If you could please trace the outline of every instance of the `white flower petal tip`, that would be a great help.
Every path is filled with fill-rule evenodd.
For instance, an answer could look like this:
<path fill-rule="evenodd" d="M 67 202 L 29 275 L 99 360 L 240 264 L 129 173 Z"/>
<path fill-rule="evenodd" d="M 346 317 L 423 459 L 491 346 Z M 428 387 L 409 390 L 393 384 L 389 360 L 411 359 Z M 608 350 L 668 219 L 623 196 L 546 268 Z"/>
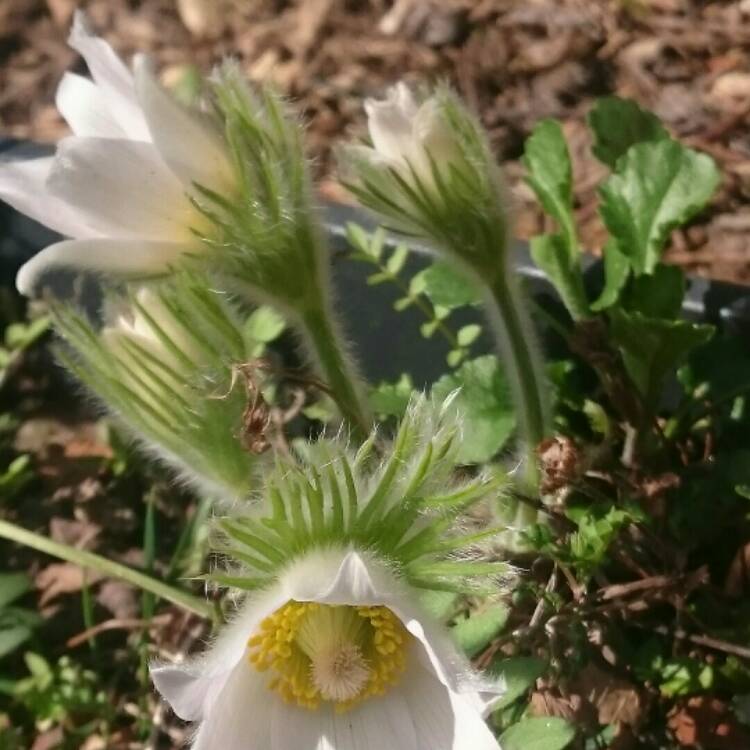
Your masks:
<path fill-rule="evenodd" d="M 150 58 L 140 53 L 134 60 L 135 84 L 137 96 L 149 126 L 151 137 L 165 162 L 188 189 L 197 183 L 223 194 L 231 193 L 235 186 L 234 173 L 227 149 L 217 125 L 204 113 L 197 109 L 185 106 L 166 91 L 157 79 Z"/>
<path fill-rule="evenodd" d="M 90 27 L 87 16 L 82 9 L 76 8 L 73 15 L 73 20 L 68 39 L 70 46 L 79 51 L 77 46 L 81 41 L 85 41 L 94 36 L 94 34 Z"/>
<path fill-rule="evenodd" d="M 166 665 L 154 664 L 149 667 L 150 675 L 156 689 L 169 703 L 176 715 L 184 721 L 195 721 L 202 719 L 203 703 L 205 696 L 205 692 L 193 671 L 189 667 L 178 665 Z"/>
<path fill-rule="evenodd" d="M 84 59 L 95 83 L 100 90 L 109 112 L 122 130 L 127 136 L 136 140 L 149 140 L 148 127 L 136 100 L 132 74 L 107 42 L 94 34 L 84 13 L 78 9 L 74 15 L 68 42 Z"/>
<path fill-rule="evenodd" d="M 408 86 L 401 83 L 388 90 L 385 100 L 368 100 L 365 104 L 370 135 L 375 150 L 401 172 L 403 177 L 409 181 L 417 177 L 424 187 L 431 188 L 435 181 L 433 170 L 435 165 L 443 167 L 449 164 L 460 163 L 463 158 L 462 150 L 455 133 L 445 120 L 443 109 L 438 96 L 434 96 L 419 104 Z"/>
<path fill-rule="evenodd" d="M 85 228 L 74 210 L 61 201 L 46 194 L 46 183 L 54 163 L 54 157 L 27 159 L 0 160 L 0 198 L 17 210 L 63 235 L 76 237 L 85 232 Z"/>
<path fill-rule="evenodd" d="M 365 103 L 365 110 L 368 116 L 368 128 L 375 149 L 388 159 L 396 161 L 408 158 L 412 149 L 413 131 L 413 120 L 418 110 L 417 104 L 408 88 L 403 83 L 388 90 L 386 99 L 382 100 L 368 99 Z"/>
<path fill-rule="evenodd" d="M 380 99 L 370 98 L 366 99 L 364 104 L 365 110 L 368 115 L 377 115 L 381 113 L 408 118 L 415 116 L 418 110 L 418 104 L 410 88 L 403 81 L 387 89 L 385 99 Z"/>
<path fill-rule="evenodd" d="M 100 89 L 88 78 L 68 72 L 64 74 L 58 86 L 55 99 L 57 108 L 72 130 L 75 135 L 82 136 L 113 138 L 124 138 L 126 134 L 117 121 L 112 117 L 107 100 Z"/>
<path fill-rule="evenodd" d="M 101 238 L 86 240 L 66 240 L 49 246 L 27 261 L 20 269 L 16 278 L 16 287 L 23 296 L 33 296 L 45 274 L 55 268 L 71 268 L 119 275 L 134 278 L 155 275 L 166 272 L 183 255 L 195 249 L 190 244 L 153 241 L 115 240 Z"/>

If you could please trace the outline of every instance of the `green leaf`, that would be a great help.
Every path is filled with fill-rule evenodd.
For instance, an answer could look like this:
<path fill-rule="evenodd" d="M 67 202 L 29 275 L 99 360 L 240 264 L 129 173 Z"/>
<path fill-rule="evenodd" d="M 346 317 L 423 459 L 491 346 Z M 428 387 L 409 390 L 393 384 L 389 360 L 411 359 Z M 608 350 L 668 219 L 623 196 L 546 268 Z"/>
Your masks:
<path fill-rule="evenodd" d="M 661 694 L 667 697 L 674 697 L 699 693 L 708 690 L 713 686 L 715 674 L 712 665 L 687 657 L 683 657 L 665 661 L 660 667 L 661 681 L 659 687 Z"/>
<path fill-rule="evenodd" d="M 53 673 L 50 665 L 44 657 L 33 652 L 29 652 L 24 655 L 24 660 L 30 673 L 35 679 L 41 683 L 46 684 L 52 679 Z"/>
<path fill-rule="evenodd" d="M 604 273 L 605 279 L 604 288 L 600 296 L 591 306 L 592 311 L 599 312 L 610 307 L 616 303 L 627 282 L 631 267 L 630 260 L 627 255 L 620 250 L 617 241 L 610 237 L 603 250 Z"/>
<path fill-rule="evenodd" d="M 13 459 L 4 471 L 0 475 L 0 498 L 8 500 L 17 494 L 30 482 L 34 479 L 34 475 L 30 468 L 31 462 L 30 455 L 24 454 Z"/>
<path fill-rule="evenodd" d="M 503 750 L 562 750 L 570 745 L 576 735 L 576 729 L 564 719 L 557 717 L 535 717 L 525 719 L 512 726 L 503 733 L 500 738 L 500 744 Z"/>
<path fill-rule="evenodd" d="M 531 251 L 534 261 L 545 273 L 556 287 L 573 318 L 589 316 L 589 305 L 584 291 L 579 249 L 573 213 L 572 167 L 567 145 L 560 124 L 554 120 L 544 120 L 537 125 L 525 145 L 524 163 L 528 172 L 527 180 L 547 213 L 555 219 L 560 229 L 559 233 L 549 234 L 533 238 L 531 242 Z"/>
<path fill-rule="evenodd" d="M 29 626 L 22 624 L 16 624 L 8 627 L 4 626 L 0 627 L 0 659 L 15 651 L 32 636 L 32 630 Z"/>
<path fill-rule="evenodd" d="M 585 399 L 582 410 L 588 421 L 592 431 L 596 434 L 606 438 L 611 434 L 612 430 L 611 422 L 605 409 L 598 403 L 589 399 Z"/>
<path fill-rule="evenodd" d="M 388 259 L 385 265 L 388 271 L 395 276 L 401 271 L 408 258 L 409 252 L 405 245 L 398 245 L 396 248 Z"/>
<path fill-rule="evenodd" d="M 639 680 L 651 682 L 657 684 L 662 695 L 669 697 L 685 696 L 705 692 L 713 687 L 716 675 L 712 666 L 701 659 L 697 659 L 687 656 L 672 656 L 659 639 L 650 638 L 641 645 L 633 656 L 632 667 Z"/>
<path fill-rule="evenodd" d="M 584 317 L 589 314 L 589 307 L 583 285 L 583 279 L 577 252 L 573 255 L 570 251 L 563 236 L 559 234 L 549 234 L 533 237 L 530 242 L 530 251 L 535 264 L 544 272 L 556 288 L 568 310 L 574 318 Z"/>
<path fill-rule="evenodd" d="M 684 273 L 679 267 L 660 264 L 656 265 L 652 274 L 635 277 L 626 290 L 622 300 L 623 307 L 630 311 L 642 313 L 646 317 L 672 319 L 679 318 L 686 289 L 686 282 Z"/>
<path fill-rule="evenodd" d="M 43 535 L 32 532 L 10 522 L 0 519 L 0 538 L 7 539 L 74 564 L 97 571 L 106 576 L 118 578 L 175 604 L 186 610 L 210 619 L 215 616 L 215 611 L 210 603 L 185 591 L 172 586 L 125 565 L 108 559 L 94 553 L 57 542 Z"/>
<path fill-rule="evenodd" d="M 409 296 L 405 296 L 400 298 L 393 303 L 393 307 L 395 311 L 400 312 L 406 309 L 411 306 L 414 302 L 413 298 Z"/>
<path fill-rule="evenodd" d="M 505 691 L 496 708 L 503 708 L 510 705 L 532 688 L 538 678 L 544 674 L 547 664 L 542 660 L 535 657 L 527 657 L 519 656 L 504 659 L 494 663 L 490 670 L 492 676 L 500 678 L 505 686 Z"/>
<path fill-rule="evenodd" d="M 466 350 L 460 348 L 458 349 L 454 349 L 449 352 L 446 357 L 447 364 L 452 368 L 456 367 L 462 362 L 466 355 Z"/>
<path fill-rule="evenodd" d="M 461 388 L 451 406 L 463 415 L 464 433 L 458 452 L 458 461 L 465 463 L 480 463 L 490 459 L 506 444 L 515 429 L 516 419 L 508 383 L 497 357 L 488 355 L 464 362 L 454 373 L 443 376 L 432 387 L 432 395 L 441 402 L 453 391 Z"/>
<path fill-rule="evenodd" d="M 651 273 L 659 261 L 670 233 L 674 228 L 687 222 L 706 206 L 719 183 L 720 175 L 714 161 L 708 156 L 694 151 L 671 139 L 636 144 L 618 161 L 617 170 L 600 188 L 600 212 L 612 236 L 618 241 L 619 249 L 628 256 L 636 274 Z"/>
<path fill-rule="evenodd" d="M 457 339 L 460 346 L 467 347 L 473 343 L 481 333 L 481 326 L 477 324 L 468 324 L 459 329 L 457 333 Z"/>
<path fill-rule="evenodd" d="M 575 232 L 572 211 L 572 170 L 569 152 L 560 124 L 556 121 L 548 119 L 539 122 L 525 144 L 523 161 L 528 172 L 527 181 L 535 192 L 546 212 L 556 220 L 561 227 L 569 254 L 573 251 Z"/>
<path fill-rule="evenodd" d="M 420 326 L 420 332 L 423 337 L 427 339 L 431 338 L 437 330 L 439 325 L 439 321 L 435 320 L 422 323 Z"/>
<path fill-rule="evenodd" d="M 612 340 L 620 350 L 627 372 L 650 408 L 656 408 L 665 376 L 677 368 L 693 349 L 708 342 L 714 334 L 714 327 L 681 320 L 672 321 L 647 317 L 637 312 L 632 313 L 617 309 L 610 311 L 610 332 Z"/>
<path fill-rule="evenodd" d="M 279 337 L 286 327 L 286 323 L 283 317 L 272 308 L 267 306 L 261 306 L 252 312 L 245 323 L 244 329 L 246 334 L 252 341 L 262 343 L 268 343 Z"/>
<path fill-rule="evenodd" d="M 414 385 L 410 375 L 405 373 L 394 383 L 382 382 L 370 391 L 370 402 L 372 410 L 379 414 L 400 417 L 404 414 L 414 389 Z"/>
<path fill-rule="evenodd" d="M 482 652 L 488 645 L 504 628 L 508 620 L 509 610 L 505 604 L 496 603 L 481 612 L 473 612 L 470 616 L 459 621 L 454 625 L 452 632 L 459 645 L 468 657 L 472 658 Z"/>
<path fill-rule="evenodd" d="M 381 226 L 374 233 L 369 233 L 361 226 L 351 222 L 346 224 L 346 233 L 349 244 L 367 258 L 371 260 L 378 261 L 382 253 L 385 239 L 385 232 Z"/>
<path fill-rule="evenodd" d="M 25 349 L 29 347 L 49 330 L 51 323 L 51 318 L 48 316 L 43 316 L 29 322 L 21 322 L 8 325 L 5 331 L 5 342 L 8 348 L 16 351 Z"/>
<path fill-rule="evenodd" d="M 19 598 L 31 589 L 31 582 L 28 576 L 24 573 L 5 573 L 0 575 L 0 610 Z"/>
<path fill-rule="evenodd" d="M 430 299 L 433 304 L 450 309 L 475 304 L 481 300 L 481 296 L 473 281 L 450 264 L 441 262 L 436 262 L 415 276 L 413 282 Z"/>
<path fill-rule="evenodd" d="M 604 504 L 590 505 L 575 505 L 571 504 L 566 511 L 566 516 L 576 524 L 578 530 L 569 536 L 568 543 L 572 564 L 585 575 L 591 573 L 605 558 L 611 544 L 625 525 L 634 520 L 640 520 L 636 511 L 626 510 Z"/>
<path fill-rule="evenodd" d="M 668 139 L 669 134 L 655 115 L 640 108 L 636 102 L 616 97 L 605 97 L 597 101 L 589 113 L 587 120 L 594 136 L 593 153 L 601 161 L 614 169 L 620 157 L 624 155 L 630 147 L 638 143 Z"/>

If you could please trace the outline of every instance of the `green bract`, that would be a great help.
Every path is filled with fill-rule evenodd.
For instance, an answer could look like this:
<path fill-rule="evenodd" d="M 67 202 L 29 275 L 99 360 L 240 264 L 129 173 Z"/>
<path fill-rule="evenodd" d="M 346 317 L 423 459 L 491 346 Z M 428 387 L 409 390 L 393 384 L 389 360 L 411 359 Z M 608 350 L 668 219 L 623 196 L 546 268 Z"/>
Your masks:
<path fill-rule="evenodd" d="M 235 195 L 219 194 L 205 186 L 197 186 L 202 198 L 196 201 L 197 208 L 210 220 L 213 230 L 202 234 L 202 240 L 221 256 L 220 269 L 234 284 L 251 284 L 255 293 L 298 315 L 308 308 L 318 308 L 327 283 L 327 262 L 321 229 L 311 195 L 307 166 L 297 124 L 290 116 L 280 98 L 267 88 L 257 92 L 250 89 L 235 65 L 226 63 L 218 72 L 212 86 L 218 110 L 222 119 L 239 188 Z M 215 265 L 210 255 L 198 259 Z"/>
<path fill-rule="evenodd" d="M 498 581 L 512 572 L 507 563 L 494 561 L 482 551 L 482 542 L 499 533 L 478 515 L 480 504 L 496 497 L 503 480 L 486 474 L 463 482 L 455 479 L 456 454 L 461 442 L 460 424 L 450 407 L 451 398 L 439 407 L 422 397 L 413 400 L 389 449 L 380 457 L 375 451 L 375 433 L 355 452 L 342 438 L 326 439 L 307 445 L 305 459 L 299 463 L 279 462 L 267 478 L 256 508 L 217 520 L 221 539 L 215 549 L 231 561 L 230 571 L 211 575 L 216 582 L 247 590 L 268 587 L 291 561 L 315 549 L 348 548 L 369 552 L 394 566 L 412 585 L 425 589 L 488 593 L 497 589 Z"/>
<path fill-rule="evenodd" d="M 100 330 L 72 308 L 60 306 L 56 311 L 56 324 L 70 348 L 61 347 L 58 353 L 70 370 L 112 409 L 128 429 L 150 449 L 176 467 L 189 480 L 219 496 L 233 498 L 248 494 L 258 458 L 247 451 L 238 438 L 247 395 L 242 387 L 232 387 L 233 366 L 249 361 L 258 344 L 243 333 L 241 318 L 224 296 L 207 289 L 203 280 L 189 274 L 180 274 L 160 284 L 130 289 L 125 298 L 117 294 L 108 297 L 110 310 L 119 309 L 119 316 L 111 312 L 106 326 Z"/>

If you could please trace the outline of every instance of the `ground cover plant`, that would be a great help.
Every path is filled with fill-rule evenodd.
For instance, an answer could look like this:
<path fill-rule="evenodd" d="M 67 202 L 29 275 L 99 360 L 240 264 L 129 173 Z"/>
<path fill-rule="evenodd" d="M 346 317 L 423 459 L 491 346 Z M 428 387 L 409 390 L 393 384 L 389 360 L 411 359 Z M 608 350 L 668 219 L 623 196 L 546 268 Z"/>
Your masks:
<path fill-rule="evenodd" d="M 533 261 L 557 291 L 555 301 L 533 299 L 518 275 L 510 231 L 512 209 L 486 135 L 472 113 L 446 86 L 418 93 L 402 84 L 366 104 L 370 139 L 338 147 L 340 182 L 384 227 L 348 226 L 349 251 L 335 262 L 366 268 L 368 285 L 392 288 L 394 310 L 423 318 L 413 336 L 446 340 L 443 373 L 423 389 L 407 366 L 390 382 L 366 383 L 337 308 L 326 233 L 310 187 L 302 126 L 272 89 L 250 87 L 234 64 L 223 65 L 186 104 L 162 88 L 144 57 L 129 71 L 78 16 L 70 38 L 94 78 L 67 77 L 58 102 L 74 133 L 52 156 L 0 165 L 0 197 L 68 238 L 44 249 L 19 271 L 19 291 L 41 298 L 42 314 L 6 329 L 4 365 L 22 395 L 24 370 L 42 372 L 52 389 L 61 377 L 37 342 L 51 324 L 56 333 L 54 355 L 109 415 L 81 434 L 60 438 L 63 456 L 5 419 L 2 537 L 8 542 L 10 569 L 0 580 L 0 659 L 4 661 L 2 746 L 85 747 L 170 746 L 191 739 L 195 748 L 535 748 L 739 748 L 747 746 L 750 681 L 746 595 L 750 351 L 732 322 L 688 319 L 683 311 L 688 279 L 661 258 L 671 232 L 700 216 L 721 178 L 713 159 L 676 141 L 654 115 L 625 99 L 603 98 L 588 113 L 595 155 L 608 170 L 599 187 L 599 213 L 609 233 L 598 274 L 584 273 L 568 147 L 559 122 L 539 121 L 524 147 L 526 177 L 550 223 L 530 244 Z M 81 621 L 51 653 L 43 653 L 51 622 L 33 612 L 26 548 L 59 558 L 41 596 L 51 602 L 62 588 L 79 593 L 78 611 L 46 614 Z M 31 522 L 18 523 L 19 509 L 41 497 L 71 458 L 97 465 L 97 482 L 58 487 Z M 49 280 L 62 268 L 94 272 L 98 285 L 75 284 L 71 295 L 49 294 Z M 75 509 L 76 516 L 49 535 L 37 533 L 56 502 Z M 105 580 L 129 584 L 103 597 Z M 109 541 L 93 552 L 86 545 L 97 534 Z M 413 274 L 414 247 L 428 254 Z"/>

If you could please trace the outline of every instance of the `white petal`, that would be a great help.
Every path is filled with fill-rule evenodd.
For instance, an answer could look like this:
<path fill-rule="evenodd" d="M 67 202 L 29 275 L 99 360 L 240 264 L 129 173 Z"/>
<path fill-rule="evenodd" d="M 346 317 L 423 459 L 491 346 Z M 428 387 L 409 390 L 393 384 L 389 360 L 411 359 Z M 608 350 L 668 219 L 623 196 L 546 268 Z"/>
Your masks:
<path fill-rule="evenodd" d="M 214 685 L 215 680 L 204 679 L 199 664 L 192 662 L 184 665 L 171 665 L 165 664 L 150 667 L 150 675 L 155 687 L 158 691 L 170 705 L 175 714 L 180 718 L 187 721 L 200 720 L 203 715 L 203 707 L 206 696 L 206 688 L 219 694 L 225 683 L 225 679 Z"/>
<path fill-rule="evenodd" d="M 430 673 L 418 667 L 410 672 L 396 692 L 405 702 L 415 726 L 418 739 L 418 747 L 433 750 L 499 750 L 499 743 L 485 723 L 475 705 L 471 695 L 461 695 L 451 692 Z"/>
<path fill-rule="evenodd" d="M 241 663 L 236 666 L 223 688 L 213 709 L 199 728 L 192 746 L 193 750 L 268 750 L 271 746 L 271 718 L 272 712 L 280 701 L 279 697 L 266 687 L 264 675 L 259 674 L 249 663 Z M 288 745 L 289 750 L 298 746 Z"/>
<path fill-rule="evenodd" d="M 270 750 L 383 750 L 423 750 L 418 744 L 414 726 L 407 707 L 403 701 L 396 699 L 396 692 L 382 697 L 371 699 L 350 711 L 338 714 L 328 706 L 315 711 L 310 711 L 278 701 L 273 708 Z"/>
<path fill-rule="evenodd" d="M 108 107 L 112 115 L 127 135 L 136 140 L 149 140 L 149 131 L 135 94 L 132 74 L 107 42 L 91 33 L 85 15 L 80 11 L 76 11 L 68 43 L 83 56 L 94 80 L 106 99 Z"/>
<path fill-rule="evenodd" d="M 144 55 L 138 55 L 134 62 L 136 90 L 147 121 L 153 141 L 165 162 L 188 188 L 195 182 L 223 194 L 233 189 L 234 181 L 232 168 L 225 145 L 216 125 L 205 115 L 195 109 L 191 110 L 181 104 L 163 88 L 155 78 L 148 60 Z"/>
<path fill-rule="evenodd" d="M 277 698 L 277 703 L 271 707 L 271 739 L 267 750 L 284 750 L 293 748 L 297 750 L 350 750 L 355 747 L 351 728 L 342 731 L 340 737 L 336 737 L 333 712 L 326 708 L 313 711 L 285 704 L 282 700 Z"/>
<path fill-rule="evenodd" d="M 409 156 L 414 150 L 413 120 L 419 109 L 408 87 L 402 83 L 390 89 L 385 100 L 368 99 L 365 103 L 365 110 L 368 116 L 368 127 L 375 149 L 388 159 L 400 160 Z"/>
<path fill-rule="evenodd" d="M 184 720 L 198 720 L 208 717 L 230 674 L 242 661 L 246 653 L 248 639 L 256 630 L 262 620 L 289 600 L 278 588 L 255 597 L 239 609 L 234 620 L 224 627 L 218 637 L 205 654 L 197 659 L 178 665 L 151 665 L 151 675 L 157 689 L 170 704 L 177 715 Z M 256 671 L 248 663 L 247 668 Z"/>
<path fill-rule="evenodd" d="M 49 246 L 33 257 L 21 267 L 16 278 L 16 286 L 21 294 L 31 296 L 44 274 L 50 269 L 57 267 L 68 267 L 135 277 L 164 273 L 182 254 L 196 251 L 196 244 L 135 240 L 123 240 L 96 238 L 85 240 L 67 240 Z"/>
<path fill-rule="evenodd" d="M 426 164 L 429 169 L 429 161 L 426 157 L 427 153 L 439 166 L 445 166 L 449 163 L 458 161 L 463 159 L 463 155 L 454 133 L 447 124 L 441 111 L 438 102 L 434 99 L 429 99 L 423 103 L 416 115 L 413 126 L 416 140 L 424 157 Z"/>
<path fill-rule="evenodd" d="M 53 230 L 65 235 L 74 237 L 85 236 L 91 233 L 82 220 L 79 213 L 64 202 L 48 194 L 45 185 L 55 157 L 34 158 L 0 162 L 0 198 L 16 209 Z"/>
<path fill-rule="evenodd" d="M 187 199 L 180 183 L 164 165 L 152 144 L 127 140 L 69 137 L 61 141 L 47 181 L 48 192 L 70 205 L 85 218 L 89 234 L 156 239 L 177 242 L 191 240 L 189 224 L 198 220 L 198 214 Z"/>
<path fill-rule="evenodd" d="M 108 102 L 101 89 L 88 78 L 68 72 L 63 77 L 56 92 L 56 106 L 72 130 L 74 134 L 81 136 L 116 138 L 126 137 L 126 133 L 110 112 Z"/>

